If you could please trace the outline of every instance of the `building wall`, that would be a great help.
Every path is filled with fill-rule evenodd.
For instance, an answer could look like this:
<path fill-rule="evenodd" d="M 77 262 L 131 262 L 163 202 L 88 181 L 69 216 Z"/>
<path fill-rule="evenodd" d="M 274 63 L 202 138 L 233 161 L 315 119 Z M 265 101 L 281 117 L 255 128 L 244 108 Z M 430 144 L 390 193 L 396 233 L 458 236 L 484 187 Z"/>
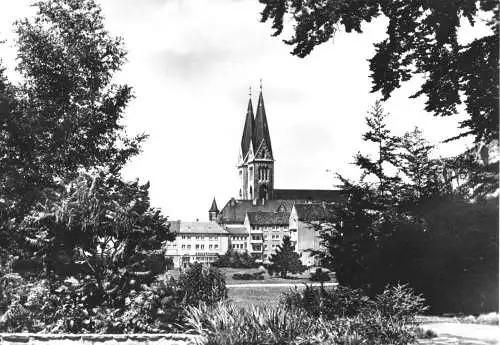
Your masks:
<path fill-rule="evenodd" d="M 283 242 L 283 238 L 286 236 L 291 236 L 290 231 L 288 227 L 283 225 L 274 225 L 272 226 L 268 226 L 264 228 L 263 233 L 264 257 L 264 261 L 267 262 L 271 254 L 275 253 L 278 248 Z"/>
<path fill-rule="evenodd" d="M 301 260 L 303 264 L 308 266 L 315 265 L 315 259 L 311 257 L 311 256 L 308 250 L 320 250 L 320 241 L 319 234 L 314 228 L 311 224 L 303 222 L 299 220 L 298 222 L 297 239 L 296 251 L 301 255 Z"/>
<path fill-rule="evenodd" d="M 229 247 L 229 236 L 226 234 L 178 233 L 176 237 L 175 241 L 167 244 L 166 256 L 171 257 L 174 262 L 174 267 L 182 267 L 194 262 L 209 263 L 215 261 L 218 255 L 222 255 L 226 253 Z"/>
<path fill-rule="evenodd" d="M 248 234 L 230 234 L 229 237 L 229 246 L 233 251 L 242 252 L 248 251 Z"/>

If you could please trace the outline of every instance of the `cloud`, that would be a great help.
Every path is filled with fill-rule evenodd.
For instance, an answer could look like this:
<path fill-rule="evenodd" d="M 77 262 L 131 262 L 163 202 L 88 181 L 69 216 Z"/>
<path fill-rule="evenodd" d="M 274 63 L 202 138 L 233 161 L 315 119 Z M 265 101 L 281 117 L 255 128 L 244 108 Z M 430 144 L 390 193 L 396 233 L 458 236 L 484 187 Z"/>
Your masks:
<path fill-rule="evenodd" d="M 184 52 L 179 52 L 172 50 L 165 50 L 154 53 L 151 58 L 152 64 L 156 67 L 168 77 L 178 77 L 188 81 L 195 79 L 202 79 L 216 69 L 218 64 L 224 63 L 230 55 L 230 53 L 227 49 L 220 47 L 200 47 L 203 49 Z"/>

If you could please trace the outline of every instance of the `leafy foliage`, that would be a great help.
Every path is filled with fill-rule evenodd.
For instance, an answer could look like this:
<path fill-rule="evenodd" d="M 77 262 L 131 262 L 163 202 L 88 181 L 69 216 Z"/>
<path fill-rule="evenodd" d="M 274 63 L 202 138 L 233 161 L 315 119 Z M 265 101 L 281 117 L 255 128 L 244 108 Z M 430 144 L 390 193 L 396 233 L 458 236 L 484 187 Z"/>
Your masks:
<path fill-rule="evenodd" d="M 190 268 L 186 274 L 180 276 L 179 282 L 184 294 L 183 301 L 189 305 L 196 305 L 201 302 L 209 305 L 217 302 L 223 299 L 227 298 L 227 292 L 224 275 L 215 267 L 207 267 L 199 263 L 194 263 Z"/>
<path fill-rule="evenodd" d="M 478 182 L 472 178 L 460 188 L 454 190 L 445 168 L 448 163 L 430 159 L 432 148 L 423 138 L 420 131 L 416 129 L 401 138 L 392 139 L 391 133 L 386 132 L 384 141 L 378 136 L 363 136 L 382 152 L 384 148 L 382 143 L 393 142 L 397 143 L 389 153 L 379 154 L 379 160 L 359 154 L 355 162 L 362 170 L 364 179 L 354 182 L 340 177 L 343 189 L 350 196 L 345 204 L 335 206 L 335 220 L 321 233 L 326 252 L 319 253 L 324 265 L 334 271 L 340 283 L 355 288 L 361 288 L 371 296 L 381 292 L 387 284 L 408 283 L 429 302 L 432 312 L 464 312 L 475 313 L 489 311 L 498 304 L 498 198 L 476 198 L 475 202 L 469 201 L 473 194 L 468 191 Z M 372 134 L 376 128 L 383 128 L 378 120 L 368 122 Z M 459 172 L 468 170 L 464 164 Z M 372 116 L 380 118 L 378 114 L 372 112 Z"/>
<path fill-rule="evenodd" d="M 321 268 L 317 268 L 314 273 L 312 273 L 310 278 L 308 278 L 312 281 L 319 282 L 323 282 L 328 281 L 330 280 L 330 276 L 328 271 L 322 270 Z"/>
<path fill-rule="evenodd" d="M 122 304 L 104 298 L 101 303 L 90 307 L 88 301 L 95 298 L 97 287 L 92 278 L 88 276 L 78 279 L 71 277 L 63 281 L 51 276 L 45 279 L 26 278 L 14 273 L 3 274 L 0 278 L 0 331 L 20 332 L 85 333 L 105 333 L 170 332 L 178 330 L 183 321 L 184 308 L 190 305 L 197 306 L 200 302 L 209 305 L 220 301 L 225 298 L 225 284 L 217 279 L 213 279 L 217 272 L 204 276 L 204 283 L 199 285 L 189 285 L 186 281 L 201 278 L 197 269 L 186 272 L 187 278 L 177 281 L 170 277 L 159 275 L 149 285 L 143 284 L 136 289 L 130 290 L 124 293 Z"/>
<path fill-rule="evenodd" d="M 269 259 L 270 263 L 266 267 L 270 275 L 279 274 L 282 278 L 286 278 L 288 273 L 302 273 L 306 268 L 300 260 L 300 255 L 295 252 L 290 240 L 290 236 L 284 236 L 282 245 L 277 248 L 276 253 L 272 254 Z"/>
<path fill-rule="evenodd" d="M 121 39 L 109 35 L 104 27 L 104 20 L 99 7 L 93 0 L 50 0 L 34 3 L 38 11 L 34 18 L 20 20 L 14 25 L 17 36 L 18 64 L 16 68 L 23 78 L 18 85 L 10 84 L 2 72 L 0 78 L 0 94 L 2 113 L 0 117 L 0 194 L 2 227 L 9 227 L 8 219 L 19 221 L 42 196 L 44 188 L 50 188 L 62 180 L 75 178 L 82 170 L 96 169 L 116 173 L 128 159 L 138 153 L 144 135 L 129 138 L 120 122 L 125 108 L 132 96 L 130 86 L 113 84 L 112 77 L 122 68 L 126 55 Z"/>
<path fill-rule="evenodd" d="M 195 308 L 189 308 L 186 317 L 186 329 L 201 336 L 203 344 L 241 345 L 260 344 L 290 344 L 301 345 L 340 344 L 411 344 L 415 338 L 409 318 L 403 318 L 401 313 L 388 316 L 378 309 L 377 302 L 370 301 L 365 297 L 366 303 L 355 315 L 348 317 L 343 315 L 334 319 L 322 318 L 310 314 L 309 304 L 305 302 L 300 306 L 296 305 L 292 307 L 264 308 L 253 307 L 246 309 L 240 309 L 230 304 L 217 304 L 212 307 L 202 306 Z M 396 292 L 397 288 L 389 291 L 383 302 L 391 301 L 392 296 L 396 299 L 393 304 L 401 301 L 402 296 Z M 399 288 L 407 298 L 417 304 L 421 301 L 404 288 Z M 406 315 L 413 315 L 414 309 L 409 308 Z"/>
<path fill-rule="evenodd" d="M 375 1 L 346 1 L 330 0 L 319 2 L 312 0 L 297 1 L 293 0 L 258 0 L 265 5 L 260 21 L 271 21 L 275 36 L 281 35 L 286 24 L 293 27 L 292 37 L 283 42 L 293 46 L 292 54 L 301 57 L 308 56 L 315 47 L 333 38 L 338 30 L 362 32 L 362 25 L 382 15 L 389 20 L 384 40 L 375 44 L 375 54 L 370 61 L 374 91 L 381 91 L 385 99 L 415 74 L 423 74 L 427 78 L 413 96 L 427 95 L 426 110 L 440 116 L 448 116 L 457 113 L 457 107 L 464 101 L 469 118 L 460 124 L 465 131 L 461 135 L 472 134 L 480 141 L 488 142 L 498 137 L 499 92 L 498 45 L 498 3 L 492 0 L 443 2 L 379 0 Z M 490 32 L 469 42 L 460 42 L 457 32 L 464 20 L 473 26 L 485 22 Z"/>
<path fill-rule="evenodd" d="M 212 264 L 217 267 L 243 268 L 255 268 L 260 265 L 256 262 L 254 257 L 253 257 L 247 252 L 242 252 L 234 251 L 230 248 L 224 255 L 218 257 L 217 261 Z"/>

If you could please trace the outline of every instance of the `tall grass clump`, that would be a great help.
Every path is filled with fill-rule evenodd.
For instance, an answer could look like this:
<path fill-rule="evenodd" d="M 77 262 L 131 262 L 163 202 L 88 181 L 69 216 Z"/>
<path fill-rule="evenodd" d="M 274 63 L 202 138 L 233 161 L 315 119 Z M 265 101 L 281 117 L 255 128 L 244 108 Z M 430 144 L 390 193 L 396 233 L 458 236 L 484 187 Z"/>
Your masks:
<path fill-rule="evenodd" d="M 302 293 L 296 290 L 289 293 L 278 307 L 251 307 L 247 309 L 240 308 L 226 302 L 216 304 L 211 306 L 203 305 L 187 308 L 184 324 L 189 332 L 199 335 L 201 344 L 208 345 L 282 345 L 286 344 L 299 345 L 351 345 L 360 344 L 383 345 L 391 344 L 404 345 L 413 343 L 416 339 L 415 326 L 415 315 L 425 310 L 421 297 L 415 296 L 407 286 L 398 286 L 389 288 L 372 300 L 362 295 L 360 291 L 343 288 L 338 291 L 329 291 L 308 287 Z M 339 308 L 333 311 L 328 308 Z"/>

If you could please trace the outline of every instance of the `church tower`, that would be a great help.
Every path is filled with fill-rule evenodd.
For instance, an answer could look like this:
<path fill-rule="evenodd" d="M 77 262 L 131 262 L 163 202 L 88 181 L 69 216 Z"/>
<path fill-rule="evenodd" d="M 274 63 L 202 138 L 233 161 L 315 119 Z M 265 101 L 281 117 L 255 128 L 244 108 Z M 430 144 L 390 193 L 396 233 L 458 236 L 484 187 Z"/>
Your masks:
<path fill-rule="evenodd" d="M 251 100 L 249 102 L 241 144 L 238 166 L 240 182 L 240 199 L 257 201 L 266 200 L 272 195 L 274 184 L 274 161 L 269 131 L 261 86 L 255 118 L 253 116 L 253 110 Z"/>
<path fill-rule="evenodd" d="M 238 197 L 240 199 L 247 200 L 253 198 L 253 190 L 249 189 L 249 176 L 248 165 L 247 163 L 250 157 L 253 157 L 253 136 L 254 116 L 251 98 L 250 97 L 248 104 L 244 128 L 242 137 L 241 144 L 238 161 L 238 169 L 240 189 L 239 188 Z"/>
<path fill-rule="evenodd" d="M 216 222 L 217 220 L 218 214 L 219 216 L 219 211 L 216 203 L 215 196 L 212 203 L 212 204 L 209 210 L 209 220 L 212 222 Z"/>

